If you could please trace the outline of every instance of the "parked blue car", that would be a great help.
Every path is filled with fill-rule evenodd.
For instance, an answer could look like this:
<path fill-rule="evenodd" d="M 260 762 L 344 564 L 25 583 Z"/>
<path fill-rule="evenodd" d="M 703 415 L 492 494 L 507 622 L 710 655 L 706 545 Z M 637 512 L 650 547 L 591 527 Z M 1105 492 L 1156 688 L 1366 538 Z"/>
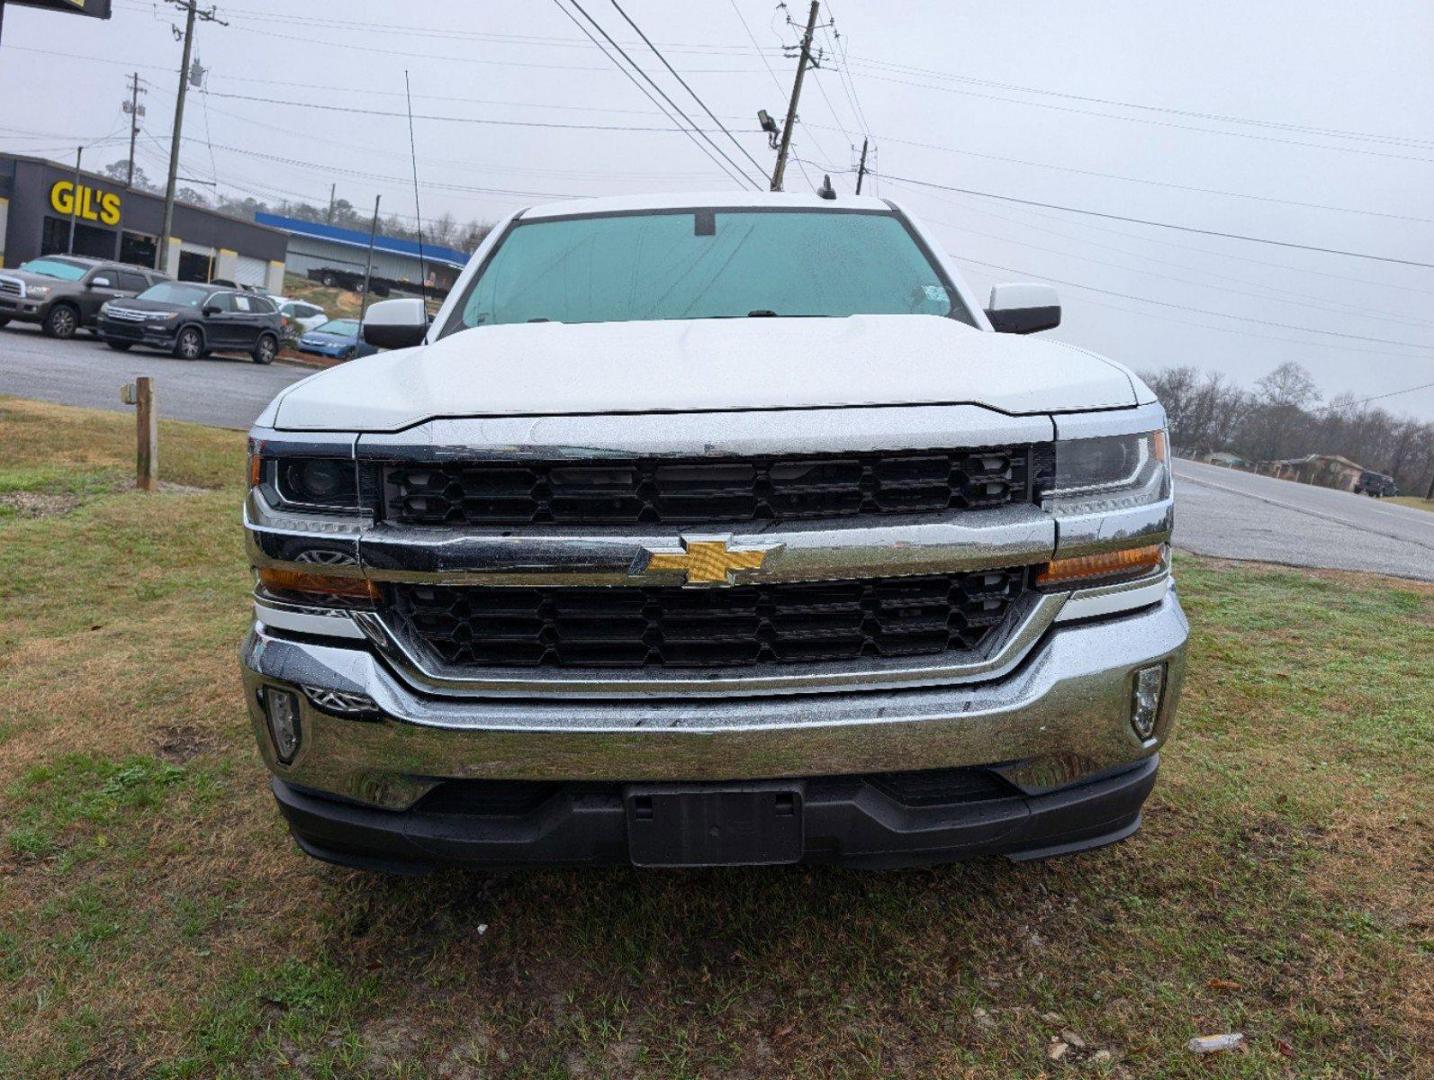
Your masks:
<path fill-rule="evenodd" d="M 306 353 L 340 359 L 349 359 L 373 354 L 379 350 L 359 339 L 360 323 L 358 319 L 336 319 L 325 323 L 313 330 L 305 332 L 298 340 L 298 351 Z"/>

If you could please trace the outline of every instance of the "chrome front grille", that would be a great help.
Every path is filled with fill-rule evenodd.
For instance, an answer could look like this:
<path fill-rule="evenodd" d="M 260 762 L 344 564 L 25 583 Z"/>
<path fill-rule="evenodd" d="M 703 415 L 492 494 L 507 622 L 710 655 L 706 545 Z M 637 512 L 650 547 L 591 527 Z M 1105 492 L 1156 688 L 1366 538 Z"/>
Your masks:
<path fill-rule="evenodd" d="M 411 650 L 452 671 L 511 667 L 561 669 L 608 668 L 632 669 L 731 668 L 976 653 L 1030 586 L 1026 567 L 952 574 L 839 581 L 768 584 L 711 589 L 673 587 L 539 588 L 448 586 L 401 583 L 385 586 L 386 620 Z"/>
<path fill-rule="evenodd" d="M 869 451 L 863 453 L 746 458 L 652 458 L 390 464 L 383 468 L 383 514 L 389 521 L 414 525 L 623 525 L 776 522 L 875 515 L 979 510 L 1037 501 L 1049 458 L 1049 445 L 1008 445 L 958 450 Z"/>
<path fill-rule="evenodd" d="M 149 313 L 125 308 L 118 308 L 111 306 L 105 310 L 104 315 L 106 319 L 131 322 L 142 322 L 148 317 Z"/>
<path fill-rule="evenodd" d="M 19 298 L 24 297 L 25 291 L 23 283 L 17 279 L 6 277 L 0 277 L 0 295 L 5 295 Z"/>

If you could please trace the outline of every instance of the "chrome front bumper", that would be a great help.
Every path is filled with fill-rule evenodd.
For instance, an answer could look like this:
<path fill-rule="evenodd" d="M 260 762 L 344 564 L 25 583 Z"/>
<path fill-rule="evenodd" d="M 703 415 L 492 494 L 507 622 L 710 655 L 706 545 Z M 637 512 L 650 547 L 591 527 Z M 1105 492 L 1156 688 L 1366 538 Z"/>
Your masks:
<path fill-rule="evenodd" d="M 1055 622 L 1015 670 L 986 681 L 920 688 L 757 697 L 540 700 L 418 694 L 363 643 L 286 637 L 257 622 L 241 650 L 246 694 L 259 746 L 270 771 L 287 784 L 391 810 L 405 810 L 442 780 L 456 778 L 639 781 L 757 780 L 989 765 L 1029 794 L 1049 790 L 1152 756 L 1168 737 L 1180 693 L 1188 625 L 1172 588 L 1143 609 L 1083 621 Z M 303 742 L 292 764 L 281 765 L 274 754 L 260 702 L 265 685 L 299 691 Z M 1130 727 L 1133 671 L 1159 661 L 1167 665 L 1166 688 L 1154 737 L 1143 741 Z M 314 704 L 327 690 L 371 699 L 375 712 L 345 716 Z"/>

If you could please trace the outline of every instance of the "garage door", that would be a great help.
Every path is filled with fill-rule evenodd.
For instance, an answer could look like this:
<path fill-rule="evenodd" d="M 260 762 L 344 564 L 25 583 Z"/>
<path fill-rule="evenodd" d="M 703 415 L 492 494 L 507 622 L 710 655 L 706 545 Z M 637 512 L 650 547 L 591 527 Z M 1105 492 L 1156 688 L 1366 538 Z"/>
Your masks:
<path fill-rule="evenodd" d="M 234 272 L 235 280 L 239 285 L 251 285 L 261 287 L 265 285 L 267 278 L 267 264 L 265 260 L 256 258 L 238 255 Z"/>

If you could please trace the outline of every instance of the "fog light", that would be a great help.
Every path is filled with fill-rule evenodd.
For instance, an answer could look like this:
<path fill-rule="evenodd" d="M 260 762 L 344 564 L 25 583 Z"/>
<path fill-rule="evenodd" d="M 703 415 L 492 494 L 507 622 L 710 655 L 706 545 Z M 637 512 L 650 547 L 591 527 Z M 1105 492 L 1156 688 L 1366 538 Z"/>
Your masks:
<path fill-rule="evenodd" d="M 291 763 L 300 747 L 301 733 L 298 697 L 289 691 L 266 687 L 263 692 L 262 699 L 270 735 L 277 759 L 283 764 Z"/>
<path fill-rule="evenodd" d="M 1139 669 L 1135 674 L 1131 721 L 1133 729 L 1142 740 L 1152 738 L 1159 714 L 1165 678 L 1165 664 L 1158 664 Z"/>

